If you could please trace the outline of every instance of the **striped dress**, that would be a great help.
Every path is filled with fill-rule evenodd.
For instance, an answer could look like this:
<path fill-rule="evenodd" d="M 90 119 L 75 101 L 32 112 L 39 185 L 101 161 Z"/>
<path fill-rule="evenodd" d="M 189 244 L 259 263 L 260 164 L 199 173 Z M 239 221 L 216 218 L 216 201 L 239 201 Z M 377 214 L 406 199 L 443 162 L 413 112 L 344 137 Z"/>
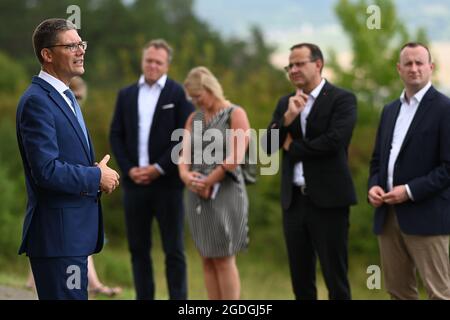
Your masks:
<path fill-rule="evenodd" d="M 224 257 L 231 256 L 248 247 L 248 199 L 245 185 L 240 166 L 238 166 L 234 172 L 228 172 L 224 179 L 220 182 L 214 199 L 204 199 L 187 189 L 186 209 L 187 219 L 195 245 L 203 257 Z M 206 125 L 203 112 L 197 111 L 193 117 L 191 147 L 191 170 L 207 175 L 220 163 L 208 164 L 199 153 L 204 151 L 211 141 L 202 141 L 203 133 L 209 129 L 219 130 L 222 134 L 223 140 L 223 159 L 225 159 L 226 129 L 230 129 L 230 116 L 234 106 L 220 110 Z M 195 149 L 194 143 L 201 144 L 202 148 Z"/>

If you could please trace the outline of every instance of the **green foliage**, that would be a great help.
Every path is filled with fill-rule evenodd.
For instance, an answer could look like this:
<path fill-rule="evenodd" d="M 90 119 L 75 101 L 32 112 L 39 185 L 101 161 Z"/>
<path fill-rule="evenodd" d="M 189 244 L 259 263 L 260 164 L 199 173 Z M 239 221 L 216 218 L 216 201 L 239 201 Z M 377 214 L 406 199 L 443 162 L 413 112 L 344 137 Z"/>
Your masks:
<path fill-rule="evenodd" d="M 84 76 L 89 86 L 89 94 L 84 106 L 85 118 L 93 139 L 98 160 L 111 151 L 108 141 L 108 132 L 118 90 L 122 87 L 136 81 L 140 73 L 140 62 L 142 49 L 146 42 L 154 38 L 164 38 L 174 47 L 174 59 L 170 69 L 170 76 L 181 82 L 192 67 L 202 65 L 209 67 L 218 77 L 229 100 L 246 109 L 253 128 L 265 128 L 270 119 L 277 99 L 292 90 L 284 74 L 269 63 L 274 48 L 267 44 L 261 31 L 257 27 L 252 28 L 250 40 L 231 39 L 225 40 L 205 23 L 195 16 L 192 9 L 193 1 L 179 0 L 138 0 L 125 3 L 119 0 L 89 1 L 62 0 L 57 2 L 51 1 L 3 0 L 0 5 L 0 17 L 5 25 L 11 26 L 15 33 L 0 31 L 0 41 L 5 44 L 2 48 L 12 59 L 0 54 L 0 65 L 5 72 L 0 77 L 0 107 L 3 117 L 13 123 L 18 99 L 30 77 L 38 71 L 39 67 L 32 48 L 31 35 L 37 24 L 49 17 L 67 17 L 66 8 L 73 3 L 81 8 L 81 37 L 90 42 L 85 61 L 86 72 Z M 258 232 L 262 228 L 270 231 L 258 233 L 267 235 L 275 247 L 283 246 L 283 240 L 279 229 L 281 216 L 278 195 L 279 177 L 262 177 L 258 183 L 248 189 L 251 202 L 250 223 L 251 232 Z M 108 238 L 112 244 L 123 244 L 125 236 L 122 202 L 122 195 L 120 191 L 103 198 L 104 218 Z M 6 158 L 15 160 L 17 171 L 22 173 L 15 139 L 12 135 L 9 144 L 10 150 L 4 154 Z M 11 196 L 17 192 L 23 200 L 25 193 L 23 180 L 16 180 L 13 175 L 12 181 L 16 182 L 16 189 L 10 188 Z M 14 223 L 19 226 L 23 223 L 18 220 Z M 117 168 L 113 159 L 111 165 Z M 15 251 L 18 246 L 11 244 Z M 18 215 L 23 218 L 23 210 Z M 20 203 L 25 206 L 25 199 Z M 11 132 L 15 131 L 12 124 Z M 3 164 L 4 169 L 9 165 Z"/>
<path fill-rule="evenodd" d="M 0 114 L 0 227 L 0 259 L 14 255 L 19 245 L 26 195 L 23 173 L 15 136 L 15 110 L 19 98 L 33 74 L 38 73 L 39 67 L 31 45 L 32 32 L 38 23 L 49 17 L 68 17 L 66 10 L 68 5 L 75 4 L 81 7 L 81 37 L 90 42 L 85 61 L 86 72 L 84 76 L 89 86 L 89 94 L 83 112 L 95 145 L 97 161 L 111 151 L 108 140 L 109 127 L 118 89 L 138 80 L 142 47 L 152 38 L 164 38 L 174 47 L 174 57 L 169 76 L 181 82 L 192 67 L 204 64 L 218 76 L 228 99 L 246 110 L 253 128 L 258 129 L 266 128 L 278 99 L 293 90 L 284 73 L 270 64 L 270 57 L 275 48 L 265 42 L 264 36 L 258 28 L 252 28 L 250 40 L 225 39 L 194 15 L 191 0 L 139 0 L 126 2 L 118 0 L 62 0 L 57 2 L 48 0 L 1 0 L 0 5 L 0 20 L 9 28 L 0 30 L 0 39 L 3 51 L 0 55 Z M 365 201 L 368 167 L 381 106 L 401 93 L 401 85 L 395 68 L 400 46 L 408 40 L 428 41 L 422 29 L 413 40 L 408 34 L 402 22 L 398 20 L 393 1 L 376 0 L 369 3 L 379 5 L 382 11 L 382 30 L 369 30 L 366 26 L 368 1 L 339 0 L 336 4 L 336 13 L 352 44 L 353 58 L 350 70 L 338 65 L 337 52 L 332 52 L 327 66 L 333 69 L 333 82 L 354 92 L 358 98 L 358 122 L 349 152 L 350 163 L 360 203 L 352 209 L 350 235 L 350 252 L 365 255 L 372 259 L 377 255 L 376 239 L 372 232 L 372 210 Z M 280 176 L 260 176 L 257 184 L 248 187 L 250 202 L 250 252 L 267 260 L 287 262 L 281 225 L 280 190 Z M 104 219 L 110 247 L 126 246 L 121 192 L 119 191 L 103 198 Z M 129 265 L 114 267 L 114 257 L 105 255 L 105 263 L 112 266 L 106 271 L 113 279 L 128 272 Z M 113 159 L 111 165 L 118 168 Z M 130 280 L 121 279 L 122 284 Z"/>
<path fill-rule="evenodd" d="M 0 51 L 0 87 L 2 92 L 17 93 L 24 88 L 27 83 L 26 75 L 25 71 L 21 65 L 4 53 Z"/>
<path fill-rule="evenodd" d="M 420 29 L 415 37 L 411 36 L 406 29 L 405 25 L 397 15 L 394 1 L 378 0 L 373 1 L 361 0 L 356 1 L 340 0 L 336 3 L 335 11 L 346 34 L 351 40 L 353 57 L 350 69 L 345 69 L 338 64 L 336 52 L 332 51 L 329 65 L 333 70 L 336 76 L 336 82 L 345 87 L 349 88 L 357 94 L 360 111 L 359 124 L 373 123 L 376 118 L 370 109 L 379 109 L 387 102 L 399 96 L 403 88 L 396 69 L 396 65 L 402 45 L 410 41 L 420 41 L 424 43 L 428 43 L 424 30 Z M 381 29 L 368 29 L 366 23 L 367 17 L 366 8 L 373 4 L 379 6 L 381 13 Z"/>
<path fill-rule="evenodd" d="M 14 148 L 15 136 L 15 129 L 13 124 L 7 120 L 0 121 L 0 144 L 2 147 L 2 151 L 0 154 L 0 212 L 0 248 L 2 248 L 0 256 L 8 257 L 10 258 L 16 256 L 20 244 L 22 229 L 22 223 L 24 215 L 26 199 L 25 198 L 23 171 L 20 165 L 20 160 Z"/>

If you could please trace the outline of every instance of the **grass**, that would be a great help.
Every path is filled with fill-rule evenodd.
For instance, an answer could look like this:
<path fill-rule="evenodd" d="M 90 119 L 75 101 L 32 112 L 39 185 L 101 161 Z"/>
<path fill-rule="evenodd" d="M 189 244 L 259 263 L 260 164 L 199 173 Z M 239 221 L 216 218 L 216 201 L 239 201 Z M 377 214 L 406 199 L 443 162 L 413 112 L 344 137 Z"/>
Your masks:
<path fill-rule="evenodd" d="M 287 265 L 287 261 L 277 263 L 253 256 L 249 253 L 240 254 L 238 261 L 242 291 L 242 299 L 249 300 L 291 300 L 293 297 Z M 132 285 L 131 271 L 127 251 L 110 249 L 95 257 L 96 268 L 102 281 L 111 286 L 119 285 L 123 287 L 123 293 L 114 299 L 133 300 L 135 295 Z M 369 290 L 366 286 L 367 275 L 365 271 L 367 267 L 365 263 L 362 263 L 362 259 L 357 259 L 352 261 L 349 274 L 354 299 L 388 299 L 388 295 L 382 290 Z M 189 299 L 198 300 L 206 300 L 207 296 L 204 287 L 200 260 L 195 251 L 187 251 Z M 163 255 L 161 250 L 155 249 L 153 254 L 156 289 L 156 300 L 167 300 L 168 296 L 164 273 Z M 19 268 L 21 272 L 13 271 L 5 272 L 3 269 L 0 273 L 0 284 L 24 289 L 27 275 L 27 260 L 22 256 L 18 263 L 24 265 L 26 268 Z M 319 269 L 318 271 L 318 295 L 321 300 L 327 300 L 327 291 Z M 96 299 L 112 299 L 100 296 Z"/>
<path fill-rule="evenodd" d="M 237 261 L 241 279 L 242 299 L 257 300 L 290 300 L 294 298 L 291 287 L 287 259 L 284 246 L 276 247 L 276 242 L 271 241 L 269 236 L 265 234 L 252 234 L 252 242 L 247 251 L 238 255 Z M 114 299 L 134 299 L 135 295 L 133 291 L 130 258 L 125 242 L 108 244 L 100 254 L 95 255 L 95 265 L 101 281 L 110 286 L 122 286 L 124 290 L 122 294 Z M 384 290 L 369 290 L 366 285 L 368 275 L 366 271 L 368 266 L 379 262 L 350 255 L 351 259 L 350 263 L 349 274 L 354 299 L 387 299 L 388 297 Z M 208 299 L 204 286 L 201 261 L 187 232 L 186 239 L 186 252 L 188 268 L 188 285 L 189 299 L 202 300 Z M 16 287 L 24 287 L 28 270 L 28 262 L 24 256 L 18 256 L 6 260 L 0 260 L 0 284 Z M 154 265 L 156 292 L 156 299 L 161 300 L 168 299 L 168 295 L 164 271 L 164 257 L 158 235 L 155 231 L 154 238 L 154 246 L 152 254 Z M 327 291 L 319 269 L 317 281 L 319 299 L 327 300 Z"/>
<path fill-rule="evenodd" d="M 237 261 L 241 279 L 242 295 L 242 299 L 292 299 L 288 274 L 287 263 L 281 268 L 275 264 L 273 259 L 266 258 L 262 259 L 257 255 L 253 254 L 251 249 L 238 255 Z M 103 252 L 95 257 L 95 261 L 98 272 L 102 280 L 109 285 L 120 285 L 126 288 L 120 298 L 127 299 L 134 299 L 134 291 L 127 289 L 132 287 L 132 280 L 130 260 L 128 252 L 124 248 L 112 250 L 107 247 Z M 206 300 L 207 296 L 204 285 L 202 267 L 200 258 L 191 241 L 187 236 L 186 243 L 187 248 L 186 253 L 188 269 L 188 287 L 189 299 L 200 300 Z M 164 257 L 159 240 L 155 242 L 152 256 L 154 265 L 154 269 L 156 292 L 156 299 L 168 299 L 168 294 L 164 270 Z M 121 264 L 116 262 L 121 260 Z M 158 238 L 155 233 L 155 239 Z"/>

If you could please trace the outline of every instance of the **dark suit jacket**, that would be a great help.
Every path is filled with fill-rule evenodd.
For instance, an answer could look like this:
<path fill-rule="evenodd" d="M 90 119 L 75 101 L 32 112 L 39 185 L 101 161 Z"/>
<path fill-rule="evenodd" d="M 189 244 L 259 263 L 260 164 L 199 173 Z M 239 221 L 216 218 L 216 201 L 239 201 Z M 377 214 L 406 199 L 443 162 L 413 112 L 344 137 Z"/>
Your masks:
<path fill-rule="evenodd" d="M 349 206 L 356 203 L 356 197 L 353 183 L 347 160 L 347 151 L 355 124 L 357 115 L 356 108 L 356 99 L 353 94 L 336 87 L 326 82 L 315 102 L 308 117 L 305 137 L 303 137 L 300 125 L 300 115 L 287 127 L 283 126 L 284 114 L 288 107 L 288 101 L 295 93 L 282 97 L 279 101 L 268 129 L 268 138 L 272 133 L 271 129 L 279 129 L 279 148 L 282 148 L 287 132 L 291 134 L 294 140 L 287 153 L 283 149 L 281 193 L 283 209 L 288 209 L 291 203 L 294 167 L 297 162 L 302 161 L 307 190 L 309 196 L 316 206 L 325 208 L 342 207 Z M 270 139 L 267 139 L 267 152 L 272 153 L 278 150 L 271 146 Z"/>
<path fill-rule="evenodd" d="M 103 243 L 103 231 L 101 207 L 98 196 L 101 174 L 100 169 L 94 166 L 94 154 L 92 142 L 89 149 L 84 135 L 74 114 L 64 99 L 49 83 L 38 77 L 33 77 L 32 83 L 21 98 L 17 109 L 16 122 L 17 137 L 25 173 L 28 200 L 23 230 L 23 236 L 19 254 L 24 252 L 30 257 L 52 257 L 85 256 L 101 250 Z"/>
<path fill-rule="evenodd" d="M 184 128 L 187 119 L 194 109 L 193 105 L 187 100 L 183 88 L 176 82 L 168 78 L 157 103 L 150 131 L 149 148 L 150 164 L 158 163 L 165 172 L 165 175 L 160 176 L 153 184 L 158 186 L 173 187 L 181 188 L 183 184 L 179 178 L 177 165 L 171 161 L 172 148 L 180 142 L 176 141 L 171 141 L 172 132 L 177 129 Z M 115 111 L 110 130 L 110 141 L 112 149 L 122 173 L 123 182 L 126 186 L 133 187 L 135 185 L 129 177 L 128 173 L 131 168 L 139 165 L 138 146 L 138 101 L 139 85 L 136 83 L 121 90 L 118 95 Z"/>
<path fill-rule="evenodd" d="M 395 164 L 393 186 L 408 184 L 414 200 L 395 206 L 398 222 L 401 229 L 405 234 L 428 235 L 450 234 L 450 99 L 431 87 L 424 96 L 417 110 L 406 136 Z M 369 189 L 377 184 L 387 191 L 387 172 L 393 133 L 397 117 L 399 113 L 401 104 L 399 99 L 385 106 L 382 114 L 370 167 Z M 375 210 L 374 231 L 377 235 L 381 233 L 388 206 L 384 205 Z"/>

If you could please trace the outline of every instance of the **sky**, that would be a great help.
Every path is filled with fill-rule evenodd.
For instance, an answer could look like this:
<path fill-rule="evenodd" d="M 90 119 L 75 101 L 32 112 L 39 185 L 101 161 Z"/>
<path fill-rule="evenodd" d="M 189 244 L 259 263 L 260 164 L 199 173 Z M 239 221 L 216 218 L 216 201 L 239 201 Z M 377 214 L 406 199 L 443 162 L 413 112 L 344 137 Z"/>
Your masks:
<path fill-rule="evenodd" d="M 314 42 L 322 48 L 326 59 L 328 49 L 332 48 L 339 52 L 340 60 L 345 64 L 349 62 L 351 58 L 350 43 L 339 23 L 333 11 L 338 0 L 199 0 L 195 0 L 194 10 L 201 19 L 208 22 L 215 30 L 227 37 L 233 36 L 242 38 L 246 38 L 252 25 L 260 26 L 269 43 L 275 45 L 277 50 L 272 59 L 275 65 L 280 66 L 286 64 L 289 48 L 292 44 L 307 41 Z M 450 93 L 450 0 L 396 0 L 397 13 L 400 18 L 413 33 L 419 27 L 424 27 L 431 42 L 432 53 L 439 65 L 437 77 L 443 90 Z"/>
<path fill-rule="evenodd" d="M 341 31 L 338 21 L 334 13 L 334 7 L 338 0 L 207 0 L 195 0 L 195 11 L 203 18 L 225 35 L 247 35 L 250 24 L 258 24 L 270 37 L 278 33 L 287 34 L 292 32 L 307 31 L 307 35 L 312 33 L 326 36 L 327 33 Z M 397 11 L 401 19 L 412 29 L 422 25 L 429 31 L 429 35 L 435 40 L 448 39 L 450 32 L 450 0 L 396 0 Z"/>

